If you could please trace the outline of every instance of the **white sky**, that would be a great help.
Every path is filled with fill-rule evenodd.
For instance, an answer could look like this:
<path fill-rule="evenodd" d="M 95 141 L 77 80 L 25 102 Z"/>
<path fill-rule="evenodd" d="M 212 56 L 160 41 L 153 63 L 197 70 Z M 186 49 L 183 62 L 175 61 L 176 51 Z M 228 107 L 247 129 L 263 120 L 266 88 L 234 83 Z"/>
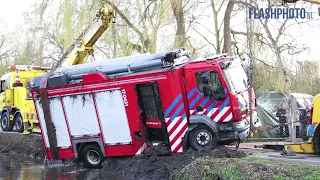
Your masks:
<path fill-rule="evenodd" d="M 23 21 L 22 13 L 32 8 L 32 5 L 38 0 L 0 0 L 0 5 L 1 3 L 0 10 L 0 21 L 6 24 L 7 28 L 5 29 L 2 28 L 4 27 L 0 27 L 0 31 L 13 30 L 14 28 L 15 27 L 20 24 L 24 22 Z"/>
<path fill-rule="evenodd" d="M 22 13 L 32 8 L 32 5 L 38 0 L 0 0 L 0 19 L 1 25 L 5 24 L 7 27 L 0 27 L 0 31 L 4 32 L 11 31 L 15 29 L 15 27 L 20 26 L 23 22 Z M 302 32 L 298 29 L 291 29 L 289 33 L 297 37 L 299 43 L 303 44 L 305 43 L 311 49 L 303 53 L 298 57 L 299 60 L 303 60 L 307 59 L 312 60 L 320 60 L 320 52 L 319 48 L 320 32 L 319 34 L 320 27 L 313 27 L 313 28 L 306 26 L 307 27 L 302 29 L 305 30 Z M 207 24 L 209 29 L 213 29 L 213 24 L 211 20 L 211 22 Z M 237 20 L 234 18 L 231 23 L 236 25 Z M 320 17 L 314 14 L 314 19 L 320 19 Z M 300 38 L 298 36 L 304 33 Z M 313 10 L 316 10 L 316 6 Z"/>

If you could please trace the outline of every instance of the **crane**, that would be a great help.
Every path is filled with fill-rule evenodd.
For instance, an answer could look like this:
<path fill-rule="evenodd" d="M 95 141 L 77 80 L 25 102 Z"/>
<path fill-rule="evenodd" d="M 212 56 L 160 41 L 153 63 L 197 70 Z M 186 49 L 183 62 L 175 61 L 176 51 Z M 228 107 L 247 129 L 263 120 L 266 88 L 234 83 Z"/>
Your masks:
<path fill-rule="evenodd" d="M 61 59 L 63 59 L 60 66 L 62 67 L 67 66 L 75 65 L 83 63 L 83 62 L 87 55 L 93 55 L 93 47 L 96 42 L 102 35 L 108 27 L 109 27 L 110 23 L 114 23 L 115 14 L 114 13 L 113 9 L 106 7 L 104 7 L 99 10 L 96 16 L 92 22 L 80 35 L 71 45 Z"/>
<path fill-rule="evenodd" d="M 75 65 L 82 64 L 87 55 L 93 55 L 93 46 L 97 41 L 110 26 L 113 23 L 115 23 L 115 14 L 113 9 L 108 7 L 100 8 L 93 20 L 79 36 L 70 46 L 59 60 L 51 70 L 47 73 L 41 76 L 37 76 L 29 80 L 33 85 L 37 85 L 39 80 L 45 84 L 47 83 L 47 78 L 51 76 L 54 71 L 59 67 L 63 67 Z M 29 134 L 30 132 L 25 131 L 25 134 Z M 32 88 L 30 86 L 30 91 Z M 33 83 L 37 82 L 36 84 Z"/>
<path fill-rule="evenodd" d="M 302 0 L 300 1 L 308 2 L 313 4 L 317 4 L 320 5 L 320 0 Z M 283 4 L 290 3 L 295 3 L 300 0 L 283 0 Z"/>
<path fill-rule="evenodd" d="M 100 37 L 109 26 L 110 24 L 114 22 L 115 16 L 114 10 L 112 8 L 104 7 L 99 10 L 96 17 L 93 21 L 80 35 L 71 45 L 60 59 L 55 65 L 50 72 L 45 75 L 40 84 L 40 87 L 38 92 L 41 100 L 44 112 L 44 116 L 49 139 L 50 148 L 52 152 L 53 159 L 58 159 L 57 144 L 55 131 L 51 119 L 49 104 L 47 88 L 47 84 L 48 80 L 55 70 L 60 66 L 62 67 L 67 66 L 77 65 L 82 63 L 86 56 L 93 53 L 93 46 Z"/>

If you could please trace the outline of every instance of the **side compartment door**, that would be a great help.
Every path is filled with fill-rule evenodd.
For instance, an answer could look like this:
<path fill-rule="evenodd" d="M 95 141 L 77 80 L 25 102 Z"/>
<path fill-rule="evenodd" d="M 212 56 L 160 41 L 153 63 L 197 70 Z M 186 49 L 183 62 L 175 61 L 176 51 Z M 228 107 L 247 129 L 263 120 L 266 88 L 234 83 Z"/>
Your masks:
<path fill-rule="evenodd" d="M 149 82 L 151 83 L 139 84 L 135 86 L 138 98 L 138 101 L 140 109 L 142 123 L 144 123 L 146 140 L 149 142 L 159 142 L 167 144 L 169 142 L 168 139 L 168 135 L 166 130 L 165 121 L 163 113 L 162 105 L 159 92 L 158 85 L 156 82 Z"/>
<path fill-rule="evenodd" d="M 108 90 L 94 93 L 95 97 L 98 114 L 102 130 L 102 134 L 106 145 L 119 145 L 132 144 L 132 139 L 128 119 L 126 112 L 125 105 L 123 100 L 122 93 L 120 89 L 115 89 L 113 90 Z"/>
<path fill-rule="evenodd" d="M 232 115 L 230 107 L 230 99 L 226 96 L 227 92 L 227 88 L 223 86 L 222 79 L 223 78 L 219 72 L 218 74 L 218 70 L 211 69 L 209 70 L 194 70 L 186 72 L 186 77 L 188 77 L 186 84 L 186 90 L 187 88 L 189 107 L 190 115 L 195 115 L 198 113 L 204 114 L 208 116 L 212 119 L 217 122 L 228 122 L 232 119 Z"/>
<path fill-rule="evenodd" d="M 13 90 L 12 89 L 9 89 L 5 90 L 5 106 L 9 107 L 13 106 L 13 99 L 14 101 L 13 96 Z"/>

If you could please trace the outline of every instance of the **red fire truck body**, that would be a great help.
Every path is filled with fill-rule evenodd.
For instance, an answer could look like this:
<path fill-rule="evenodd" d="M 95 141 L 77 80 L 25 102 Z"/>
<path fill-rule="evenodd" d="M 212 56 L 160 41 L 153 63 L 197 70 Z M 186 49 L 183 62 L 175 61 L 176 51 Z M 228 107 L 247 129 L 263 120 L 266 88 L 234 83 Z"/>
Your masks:
<path fill-rule="evenodd" d="M 104 157 L 119 156 L 129 156 L 143 154 L 144 150 L 150 146 L 160 145 L 169 147 L 172 153 L 183 152 L 186 147 L 190 146 L 197 150 L 214 148 L 220 143 L 228 143 L 241 140 L 249 135 L 249 110 L 247 77 L 241 64 L 232 58 L 223 56 L 212 59 L 199 58 L 192 61 L 189 57 L 186 63 L 172 67 L 161 67 L 133 72 L 120 76 L 109 76 L 101 72 L 90 73 L 82 75 L 81 82 L 47 88 L 48 97 L 50 104 L 51 120 L 55 128 L 59 159 L 82 158 L 90 166 L 100 165 Z M 32 92 L 39 120 L 47 157 L 52 160 L 52 155 L 48 138 L 46 123 L 43 110 L 37 88 Z M 255 102 L 253 102 L 253 121 L 255 125 L 258 121 L 255 110 Z"/>

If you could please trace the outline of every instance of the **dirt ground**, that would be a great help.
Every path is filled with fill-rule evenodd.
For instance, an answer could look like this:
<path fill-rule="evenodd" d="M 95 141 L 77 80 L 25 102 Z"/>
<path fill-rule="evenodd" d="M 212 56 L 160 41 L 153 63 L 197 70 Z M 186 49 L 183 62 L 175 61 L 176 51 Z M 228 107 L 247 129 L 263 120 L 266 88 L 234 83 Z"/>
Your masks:
<path fill-rule="evenodd" d="M 193 161 L 198 158 L 202 157 L 206 159 L 227 158 L 241 158 L 246 156 L 246 153 L 229 149 L 225 147 L 219 147 L 214 151 L 209 153 L 197 152 L 190 149 L 188 152 L 175 154 L 166 156 L 158 156 L 154 155 L 150 156 L 141 156 L 117 158 L 109 158 L 103 163 L 103 167 L 100 171 L 103 173 L 105 171 L 114 171 L 115 174 L 122 175 L 126 179 L 133 179 L 146 180 L 157 179 L 155 180 L 169 179 L 171 174 L 172 173 L 177 170 L 180 170 Z"/>
<path fill-rule="evenodd" d="M 45 151 L 44 151 L 42 139 L 40 135 L 24 135 L 17 133 L 8 133 L 0 132 L 0 153 L 4 153 L 2 154 L 8 153 L 14 155 L 18 154 L 19 155 L 30 156 L 28 157 L 35 158 L 44 158 L 45 156 Z"/>
<path fill-rule="evenodd" d="M 159 180 L 164 179 L 169 179 L 171 173 L 176 170 L 180 170 L 198 157 L 213 158 L 238 158 L 245 157 L 246 153 L 229 149 L 225 147 L 220 147 L 214 151 L 209 153 L 197 152 L 190 149 L 188 152 L 169 155 L 162 156 L 152 155 L 155 151 L 158 155 L 158 152 L 154 150 L 149 152 L 149 156 L 141 155 L 142 156 L 124 157 L 108 158 L 103 164 L 102 169 L 98 170 L 100 174 L 105 174 L 109 176 L 111 172 L 118 176 L 120 176 L 124 179 L 147 179 L 145 180 L 155 179 Z M 8 133 L 0 132 L 0 154 L 7 154 L 28 156 L 30 158 L 44 158 L 45 156 L 42 139 L 40 135 L 24 135 L 16 133 Z"/>
<path fill-rule="evenodd" d="M 145 155 L 129 157 L 119 157 L 107 158 L 101 169 L 92 171 L 102 177 L 110 177 L 111 175 L 119 179 L 129 180 L 134 179 L 140 180 L 185 179 L 273 179 L 293 179 L 302 179 L 309 176 L 311 177 L 320 177 L 320 168 L 316 169 L 305 167 L 301 165 L 297 166 L 285 165 L 281 164 L 279 160 L 270 161 L 262 160 L 259 156 L 260 152 L 256 155 L 252 155 L 251 150 L 245 151 L 230 149 L 226 147 L 219 147 L 212 152 L 207 153 L 194 151 L 190 149 L 186 152 L 168 155 L 168 154 L 161 156 L 152 154 L 157 151 L 150 151 L 149 155 Z M 0 154 L 22 155 L 24 157 L 42 159 L 46 156 L 43 148 L 42 139 L 40 135 L 30 135 L 26 136 L 16 133 L 6 133 L 0 132 Z M 77 167 L 75 163 L 73 167 Z M 160 150 L 161 153 L 165 150 Z"/>

